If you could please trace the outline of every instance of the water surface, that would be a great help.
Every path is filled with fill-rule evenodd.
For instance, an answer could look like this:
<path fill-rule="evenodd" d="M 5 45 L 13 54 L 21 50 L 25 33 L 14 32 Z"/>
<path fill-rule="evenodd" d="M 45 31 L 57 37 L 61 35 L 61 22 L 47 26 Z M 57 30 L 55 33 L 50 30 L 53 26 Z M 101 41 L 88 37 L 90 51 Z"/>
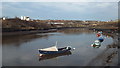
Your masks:
<path fill-rule="evenodd" d="M 3 48 L 3 66 L 86 66 L 90 61 L 96 57 L 106 49 L 107 45 L 111 44 L 113 43 L 113 39 L 111 37 L 107 37 L 102 43 L 101 47 L 99 48 L 94 48 L 90 46 L 96 39 L 98 39 L 95 34 L 96 34 L 95 32 L 85 29 L 64 29 L 66 30 L 61 30 L 57 32 L 47 33 L 40 33 L 28 35 L 16 36 L 3 36 L 3 44 L 2 42 Z M 40 48 L 44 48 L 49 47 L 55 45 L 55 42 L 58 41 L 58 47 L 71 46 L 77 49 L 73 50 L 75 51 L 71 51 L 71 54 L 60 56 L 55 57 L 41 60 L 39 60 L 38 53 L 39 55 L 38 50 Z"/>

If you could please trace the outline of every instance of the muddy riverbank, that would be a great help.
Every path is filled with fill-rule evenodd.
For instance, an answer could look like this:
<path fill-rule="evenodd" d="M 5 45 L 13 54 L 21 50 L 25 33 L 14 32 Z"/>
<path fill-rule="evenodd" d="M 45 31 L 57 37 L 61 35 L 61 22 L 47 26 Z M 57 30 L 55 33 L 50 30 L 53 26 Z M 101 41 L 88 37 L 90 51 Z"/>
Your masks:
<path fill-rule="evenodd" d="M 107 31 L 103 31 L 103 34 L 109 37 L 109 36 L 113 38 L 114 43 L 109 45 L 107 45 L 106 49 L 100 54 L 90 62 L 89 62 L 88 66 L 94 66 L 92 65 L 99 66 L 97 65 L 102 66 L 118 66 L 120 64 L 118 60 L 119 56 L 118 57 L 119 51 L 118 51 L 120 47 L 118 40 L 119 42 L 118 37 L 119 39 L 118 33 L 115 32 L 117 31 L 112 30 L 111 32 Z"/>

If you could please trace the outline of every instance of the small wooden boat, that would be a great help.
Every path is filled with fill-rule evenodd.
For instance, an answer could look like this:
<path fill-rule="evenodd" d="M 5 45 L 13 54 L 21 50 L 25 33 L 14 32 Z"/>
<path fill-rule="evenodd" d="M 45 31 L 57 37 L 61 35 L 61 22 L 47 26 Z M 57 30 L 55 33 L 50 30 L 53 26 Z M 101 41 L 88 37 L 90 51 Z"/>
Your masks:
<path fill-rule="evenodd" d="M 48 48 L 40 49 L 38 49 L 40 54 L 39 56 L 45 55 L 54 54 L 62 53 L 70 51 L 72 48 L 69 46 L 58 48 L 57 49 L 57 45 L 56 47 L 57 43 L 56 42 L 56 45 Z"/>
<path fill-rule="evenodd" d="M 54 47 L 51 47 L 43 49 L 38 49 L 40 54 L 42 54 L 39 56 L 46 54 L 44 55 L 49 54 L 54 54 L 63 53 L 71 50 L 71 47 L 67 46 L 67 47 L 60 48 L 56 48 L 56 46 L 52 46 Z"/>

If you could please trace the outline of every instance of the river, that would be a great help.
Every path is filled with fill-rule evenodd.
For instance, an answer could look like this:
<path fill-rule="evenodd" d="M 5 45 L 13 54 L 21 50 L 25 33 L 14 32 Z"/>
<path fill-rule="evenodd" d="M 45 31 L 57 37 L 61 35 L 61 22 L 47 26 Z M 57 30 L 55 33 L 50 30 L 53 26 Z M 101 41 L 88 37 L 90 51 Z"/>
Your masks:
<path fill-rule="evenodd" d="M 2 57 L 3 61 L 2 62 L 3 66 L 86 66 L 95 58 L 104 51 L 107 47 L 107 45 L 114 43 L 113 39 L 111 37 L 107 37 L 103 35 L 103 37 L 106 37 L 102 44 L 99 48 L 95 48 L 91 47 L 91 45 L 94 41 L 98 39 L 98 37 L 96 37 L 96 32 L 86 29 L 66 29 L 62 30 L 58 30 L 57 32 L 45 33 L 41 33 L 25 35 L 9 36 L 3 36 L 2 41 L 2 52 L 3 56 Z M 40 60 L 40 57 L 37 55 L 39 54 L 38 49 L 40 48 L 44 48 L 49 47 L 55 45 L 56 40 L 58 43 L 57 47 L 71 46 L 76 49 L 74 50 L 72 50 L 70 54 L 62 55 L 56 57 L 56 56 L 51 57 L 53 58 L 47 57 L 49 58 Z"/>

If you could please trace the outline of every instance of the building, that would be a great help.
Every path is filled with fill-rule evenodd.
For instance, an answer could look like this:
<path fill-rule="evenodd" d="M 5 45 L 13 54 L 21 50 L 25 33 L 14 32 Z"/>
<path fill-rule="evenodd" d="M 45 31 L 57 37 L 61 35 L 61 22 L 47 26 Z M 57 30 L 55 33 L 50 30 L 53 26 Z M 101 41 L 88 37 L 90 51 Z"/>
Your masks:
<path fill-rule="evenodd" d="M 4 20 L 6 20 L 6 17 L 1 18 Z"/>
<path fill-rule="evenodd" d="M 65 23 L 59 22 L 46 22 L 49 24 L 59 25 L 63 25 Z"/>
<path fill-rule="evenodd" d="M 21 20 L 24 20 L 29 21 L 30 20 L 29 16 L 21 16 Z"/>

